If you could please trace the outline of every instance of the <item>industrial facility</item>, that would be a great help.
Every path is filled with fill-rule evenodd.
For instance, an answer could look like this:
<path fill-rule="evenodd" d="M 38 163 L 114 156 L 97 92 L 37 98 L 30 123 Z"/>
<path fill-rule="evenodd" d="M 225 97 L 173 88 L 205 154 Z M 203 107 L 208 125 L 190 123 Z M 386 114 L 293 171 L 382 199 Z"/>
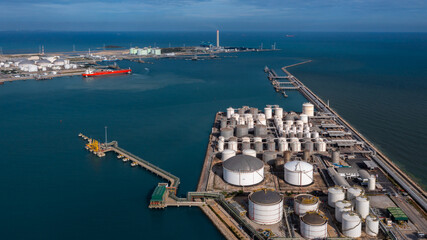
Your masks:
<path fill-rule="evenodd" d="M 241 221 L 245 221 L 247 228 L 254 229 L 266 238 L 271 237 L 318 239 L 333 238 L 353 238 L 376 239 L 389 237 L 386 220 L 397 222 L 402 219 L 396 210 L 387 211 L 382 202 L 385 197 L 391 206 L 398 208 L 397 203 L 390 199 L 384 189 L 393 186 L 374 162 L 370 153 L 364 149 L 364 143 L 354 138 L 351 132 L 329 115 L 316 109 L 312 103 L 304 103 L 301 108 L 301 112 L 286 111 L 278 105 L 267 105 L 262 109 L 246 106 L 238 108 L 229 107 L 224 111 L 217 114 L 211 137 L 213 151 L 206 159 L 211 172 L 206 182 L 206 192 L 223 192 Z"/>

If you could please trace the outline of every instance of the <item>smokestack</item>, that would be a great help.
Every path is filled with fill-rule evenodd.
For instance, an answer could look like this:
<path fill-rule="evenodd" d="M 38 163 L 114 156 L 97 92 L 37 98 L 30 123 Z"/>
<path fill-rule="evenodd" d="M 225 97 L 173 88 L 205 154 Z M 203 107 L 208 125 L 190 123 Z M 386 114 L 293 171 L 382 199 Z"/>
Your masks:
<path fill-rule="evenodd" d="M 220 45 L 219 44 L 219 30 L 217 30 L 217 47 L 218 49 Z"/>

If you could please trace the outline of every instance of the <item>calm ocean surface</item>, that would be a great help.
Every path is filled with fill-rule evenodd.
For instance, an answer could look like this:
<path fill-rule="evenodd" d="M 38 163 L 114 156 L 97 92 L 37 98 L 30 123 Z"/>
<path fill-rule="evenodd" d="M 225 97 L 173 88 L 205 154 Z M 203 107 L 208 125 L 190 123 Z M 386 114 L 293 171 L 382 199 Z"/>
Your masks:
<path fill-rule="evenodd" d="M 161 179 L 140 168 L 133 168 L 110 155 L 100 159 L 85 151 L 83 141 L 76 136 L 81 132 L 102 140 L 105 126 L 109 128 L 109 140 L 118 140 L 121 147 L 168 170 L 181 178 L 180 195 L 195 190 L 199 176 L 213 119 L 216 112 L 223 111 L 229 106 L 238 107 L 244 105 L 262 108 L 265 104 L 279 104 L 287 110 L 301 111 L 301 104 L 306 100 L 297 92 L 290 92 L 287 100 L 274 92 L 263 71 L 265 64 L 280 72 L 280 67 L 311 58 L 313 62 L 289 70 L 324 100 L 330 99 L 330 105 L 400 166 L 420 182 L 425 182 L 427 170 L 423 148 L 427 140 L 427 78 L 427 34 L 389 33 L 297 33 L 294 38 L 284 38 L 285 33 L 221 33 L 222 45 L 257 47 L 262 41 L 265 47 L 275 43 L 282 51 L 232 54 L 220 59 L 200 61 L 163 59 L 147 65 L 123 61 L 118 64 L 123 68 L 131 67 L 134 73 L 129 76 L 106 77 L 89 80 L 77 76 L 46 81 L 27 81 L 8 83 L 0 86 L 0 147 L 3 151 L 0 158 L 0 188 L 3 193 L 1 199 L 0 230 L 3 239 L 155 239 L 180 239 L 189 236 L 193 239 L 224 239 L 198 208 L 171 208 L 163 210 L 148 210 L 147 205 L 152 191 Z M 215 40 L 215 33 L 40 33 L 2 32 L 0 36 L 0 45 L 5 53 L 37 52 L 40 44 L 48 51 L 71 51 L 74 43 L 77 50 L 94 49 L 103 45 L 136 46 L 155 45 L 159 47 L 193 45 Z"/>

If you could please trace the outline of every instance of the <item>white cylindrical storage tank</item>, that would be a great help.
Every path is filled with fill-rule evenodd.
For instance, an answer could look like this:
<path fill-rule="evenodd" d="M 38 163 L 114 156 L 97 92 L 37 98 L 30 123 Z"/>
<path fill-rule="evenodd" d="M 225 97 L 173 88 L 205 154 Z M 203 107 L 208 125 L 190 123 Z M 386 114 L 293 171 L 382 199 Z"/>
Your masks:
<path fill-rule="evenodd" d="M 326 143 L 322 141 L 317 141 L 315 145 L 316 145 L 316 150 L 319 152 L 326 152 Z"/>
<path fill-rule="evenodd" d="M 236 151 L 238 150 L 237 139 L 238 138 L 232 137 L 229 140 L 228 145 L 228 149 L 230 149 Z"/>
<path fill-rule="evenodd" d="M 223 177 L 226 182 L 233 185 L 240 186 L 249 186 L 257 184 L 264 180 L 264 163 L 260 160 L 258 158 L 246 155 L 238 155 L 228 159 L 228 160 L 223 163 Z"/>
<path fill-rule="evenodd" d="M 217 147 L 219 152 L 222 152 L 224 149 L 224 142 L 225 144 L 224 139 L 224 137 L 220 136 L 219 138 Z"/>
<path fill-rule="evenodd" d="M 319 137 L 319 133 L 317 132 L 312 132 L 311 134 L 311 138 L 314 138 L 315 139 Z"/>
<path fill-rule="evenodd" d="M 306 239 L 323 239 L 327 238 L 327 219 L 324 215 L 317 212 L 309 212 L 300 218 L 300 229 L 302 237 Z"/>
<path fill-rule="evenodd" d="M 247 120 L 248 124 L 248 128 L 251 129 L 255 128 L 254 127 L 254 120 L 251 118 Z"/>
<path fill-rule="evenodd" d="M 271 151 L 267 150 L 269 151 L 264 151 L 263 154 L 263 161 L 266 163 L 272 163 L 269 161 L 274 161 L 277 157 L 277 152 L 275 151 Z"/>
<path fill-rule="evenodd" d="M 286 138 L 279 138 L 278 148 L 279 152 L 283 152 L 288 150 L 288 144 L 286 140 Z"/>
<path fill-rule="evenodd" d="M 314 182 L 313 181 L 313 166 L 310 164 L 306 162 L 300 161 L 290 161 L 292 162 L 287 162 L 284 167 L 284 172 L 285 178 L 284 180 L 289 184 L 297 186 L 304 186 L 309 185 Z"/>
<path fill-rule="evenodd" d="M 342 215 L 342 232 L 345 236 L 349 237 L 356 238 L 360 237 L 361 235 L 362 224 L 360 216 L 356 213 L 351 211 L 349 212 L 344 212 Z"/>
<path fill-rule="evenodd" d="M 304 124 L 307 123 L 308 123 L 308 115 L 306 114 L 300 114 L 300 119 Z"/>
<path fill-rule="evenodd" d="M 376 179 L 374 175 L 371 175 L 368 180 L 368 190 L 370 191 L 374 191 L 376 187 Z"/>
<path fill-rule="evenodd" d="M 265 125 L 260 124 L 256 124 L 255 127 L 254 135 L 257 137 L 261 137 L 267 135 L 267 126 Z"/>
<path fill-rule="evenodd" d="M 292 151 L 293 152 L 300 152 L 301 150 L 301 143 L 299 142 L 294 142 L 296 141 L 289 143 L 290 148 Z"/>
<path fill-rule="evenodd" d="M 222 160 L 223 161 L 225 161 L 232 157 L 234 157 L 236 154 L 237 153 L 233 150 L 227 149 L 223 151 L 222 152 L 222 156 L 221 154 Z"/>
<path fill-rule="evenodd" d="M 221 133 L 220 133 L 222 137 L 223 135 L 224 139 L 228 140 L 229 138 L 233 136 L 233 128 L 225 127 L 227 128 L 222 128 L 220 129 Z"/>
<path fill-rule="evenodd" d="M 302 113 L 305 114 L 310 117 L 314 116 L 314 105 L 310 103 L 304 103 L 302 107 Z"/>
<path fill-rule="evenodd" d="M 365 230 L 366 234 L 370 236 L 374 236 L 374 237 L 378 235 L 379 231 L 379 218 L 371 214 L 366 217 Z"/>
<path fill-rule="evenodd" d="M 308 194 L 299 194 L 301 195 L 297 195 L 294 199 L 294 210 L 296 214 L 300 216 L 303 215 L 308 212 L 317 211 L 317 210 L 319 206 L 319 199 L 316 197 L 312 195 Z"/>
<path fill-rule="evenodd" d="M 248 126 L 246 125 L 238 125 L 237 127 L 236 125 L 235 131 L 236 135 L 234 136 L 239 137 L 243 137 L 247 135 L 248 135 Z"/>
<path fill-rule="evenodd" d="M 248 207 L 248 214 L 250 219 L 256 223 L 264 225 L 269 225 L 277 223 L 281 221 L 283 217 L 283 199 L 281 195 L 277 192 L 273 190 L 266 189 L 251 193 L 248 198 L 249 202 Z"/>
<path fill-rule="evenodd" d="M 368 198 L 366 195 L 362 195 L 357 197 L 356 198 L 356 202 L 355 207 L 356 211 L 360 216 L 363 220 L 364 219 L 369 215 L 369 211 L 370 203 Z"/>
<path fill-rule="evenodd" d="M 348 211 L 352 211 L 352 204 L 350 201 L 344 200 L 340 200 L 336 202 L 335 203 L 335 217 L 338 222 L 342 222 L 342 213 Z"/>
<path fill-rule="evenodd" d="M 285 125 L 289 127 L 291 127 L 293 125 L 294 121 L 292 120 L 285 120 Z"/>
<path fill-rule="evenodd" d="M 335 203 L 338 201 L 346 199 L 345 198 L 345 192 L 343 188 L 339 186 L 335 186 L 328 189 L 328 205 L 332 207 L 335 207 Z"/>
<path fill-rule="evenodd" d="M 227 108 L 227 118 L 231 118 L 234 113 L 234 109 L 232 107 L 228 107 L 230 108 Z"/>
<path fill-rule="evenodd" d="M 244 155 L 253 156 L 251 157 L 256 157 L 256 151 L 252 149 L 246 149 L 242 151 L 242 154 Z"/>
<path fill-rule="evenodd" d="M 283 118 L 283 108 L 278 107 L 276 108 L 275 109 L 275 116 L 276 116 L 281 119 Z"/>
<path fill-rule="evenodd" d="M 272 117 L 272 108 L 270 107 L 265 107 L 264 110 L 265 115 L 266 119 L 271 119 Z"/>
<path fill-rule="evenodd" d="M 347 191 L 347 200 L 352 201 L 354 203 L 353 199 L 354 200 L 357 197 L 363 194 L 364 194 L 364 190 L 360 187 L 358 186 L 354 186 L 350 188 Z"/>

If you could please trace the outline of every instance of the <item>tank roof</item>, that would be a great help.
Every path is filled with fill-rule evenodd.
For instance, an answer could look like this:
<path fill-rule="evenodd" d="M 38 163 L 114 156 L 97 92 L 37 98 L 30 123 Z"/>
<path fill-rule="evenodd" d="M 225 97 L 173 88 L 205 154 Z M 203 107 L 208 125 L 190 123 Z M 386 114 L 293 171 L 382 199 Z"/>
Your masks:
<path fill-rule="evenodd" d="M 294 199 L 296 201 L 303 204 L 314 204 L 318 202 L 318 198 L 310 194 L 299 194 L 301 195 L 297 195 Z"/>
<path fill-rule="evenodd" d="M 285 164 L 285 168 L 290 171 L 304 172 L 308 171 L 312 171 L 313 170 L 313 166 L 310 164 L 306 162 L 300 161 L 295 160 L 295 161 L 288 162 Z"/>
<path fill-rule="evenodd" d="M 229 170 L 234 171 L 243 172 L 247 172 L 256 171 L 264 167 L 264 163 L 259 159 L 255 157 L 247 155 L 238 155 L 228 159 L 227 161 L 223 163 L 223 167 Z"/>
<path fill-rule="evenodd" d="M 311 225 L 322 225 L 326 223 L 327 221 L 327 219 L 322 215 L 316 212 L 309 212 L 300 218 L 305 223 Z"/>
<path fill-rule="evenodd" d="M 262 204 L 266 205 L 280 203 L 278 202 L 282 201 L 282 196 L 277 192 L 273 190 L 265 189 L 267 190 L 262 190 L 251 193 L 249 196 L 250 201 L 254 202 L 255 203 Z"/>

